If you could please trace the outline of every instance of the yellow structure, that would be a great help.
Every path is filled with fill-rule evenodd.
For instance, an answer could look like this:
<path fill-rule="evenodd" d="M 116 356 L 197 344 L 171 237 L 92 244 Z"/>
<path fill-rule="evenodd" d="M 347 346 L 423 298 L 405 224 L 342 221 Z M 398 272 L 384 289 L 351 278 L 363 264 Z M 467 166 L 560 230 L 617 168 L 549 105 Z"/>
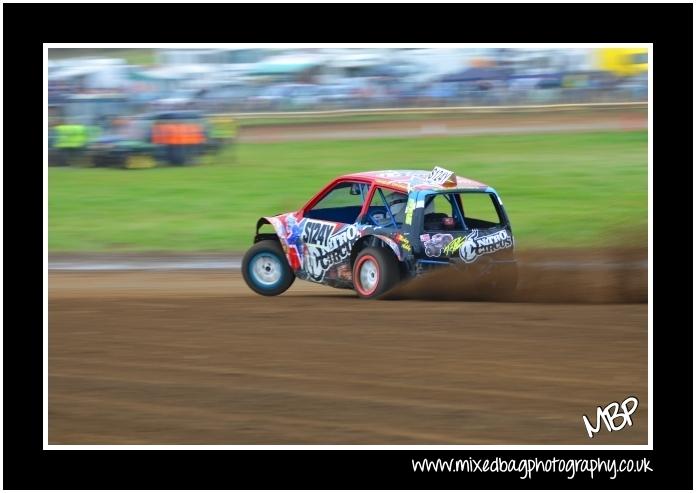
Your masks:
<path fill-rule="evenodd" d="M 619 77 L 629 77 L 642 74 L 648 70 L 648 48 L 603 48 L 598 50 L 597 56 L 598 60 L 597 64 L 599 69 L 610 72 Z"/>
<path fill-rule="evenodd" d="M 128 169 L 143 169 L 152 168 L 157 165 L 155 158 L 149 155 L 145 154 L 135 154 L 127 157 L 125 162 L 124 167 Z"/>

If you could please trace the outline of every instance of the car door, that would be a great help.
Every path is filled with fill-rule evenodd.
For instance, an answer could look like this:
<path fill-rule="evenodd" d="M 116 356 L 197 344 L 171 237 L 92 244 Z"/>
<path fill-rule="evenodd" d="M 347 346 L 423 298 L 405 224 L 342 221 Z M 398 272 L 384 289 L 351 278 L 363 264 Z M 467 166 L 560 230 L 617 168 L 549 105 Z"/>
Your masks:
<path fill-rule="evenodd" d="M 359 231 L 356 222 L 361 212 L 369 190 L 369 184 L 356 181 L 341 181 L 326 191 L 320 199 L 303 211 L 301 234 L 298 242 L 301 253 L 302 268 L 298 276 L 315 282 L 336 285 L 349 284 L 351 279 L 349 260 L 352 247 L 359 237 Z"/>
<path fill-rule="evenodd" d="M 447 261 L 458 256 L 458 249 L 465 240 L 469 230 L 464 226 L 462 211 L 459 203 L 455 201 L 457 194 L 451 193 L 440 192 L 424 194 L 424 203 L 422 223 L 422 233 L 420 237 L 423 247 L 421 258 L 427 260 Z"/>

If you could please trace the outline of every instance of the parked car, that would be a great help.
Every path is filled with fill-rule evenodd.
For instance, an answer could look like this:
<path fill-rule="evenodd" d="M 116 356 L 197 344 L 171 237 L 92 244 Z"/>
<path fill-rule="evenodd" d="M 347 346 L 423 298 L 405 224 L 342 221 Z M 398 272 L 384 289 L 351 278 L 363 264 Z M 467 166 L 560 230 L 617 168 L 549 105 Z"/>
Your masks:
<path fill-rule="evenodd" d="M 289 93 L 289 88 L 287 84 L 277 84 L 262 88 L 259 92 L 248 98 L 253 110 L 258 111 L 277 111 L 282 109 L 283 102 L 285 101 Z"/>
<path fill-rule="evenodd" d="M 255 87 L 243 84 L 226 84 L 205 89 L 200 92 L 196 102 L 199 108 L 206 111 L 217 113 L 227 111 L 245 111 L 248 106 L 247 99 L 255 94 Z"/>
<path fill-rule="evenodd" d="M 457 176 L 453 172 L 437 167 L 430 172 L 408 170 L 364 172 L 341 176 L 335 179 L 297 211 L 259 218 L 253 245 L 246 253 L 242 265 L 243 276 L 249 287 L 257 293 L 268 296 L 281 294 L 291 286 L 296 278 L 340 288 L 353 288 L 361 298 L 377 298 L 402 281 L 437 267 L 455 266 L 466 271 L 484 289 L 512 290 L 516 285 L 516 266 L 511 225 L 499 196 L 494 189 L 480 182 Z M 269 224 L 273 231 L 260 231 Z"/>

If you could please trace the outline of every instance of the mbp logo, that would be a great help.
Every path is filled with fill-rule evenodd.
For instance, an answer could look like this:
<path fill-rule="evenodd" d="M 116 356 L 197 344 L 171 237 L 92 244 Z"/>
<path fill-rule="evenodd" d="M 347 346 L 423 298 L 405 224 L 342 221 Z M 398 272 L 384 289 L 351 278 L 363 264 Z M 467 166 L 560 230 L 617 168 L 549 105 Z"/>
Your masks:
<path fill-rule="evenodd" d="M 616 402 L 611 403 L 603 409 L 598 405 L 596 415 L 596 427 L 593 427 L 587 417 L 583 414 L 583 421 L 590 438 L 601 430 L 602 421 L 610 432 L 614 431 L 618 431 L 622 429 L 627 425 L 632 426 L 632 422 L 631 415 L 637 410 L 639 402 L 637 397 L 629 396 L 620 404 Z M 621 419 L 620 425 L 617 426 L 616 419 Z"/>

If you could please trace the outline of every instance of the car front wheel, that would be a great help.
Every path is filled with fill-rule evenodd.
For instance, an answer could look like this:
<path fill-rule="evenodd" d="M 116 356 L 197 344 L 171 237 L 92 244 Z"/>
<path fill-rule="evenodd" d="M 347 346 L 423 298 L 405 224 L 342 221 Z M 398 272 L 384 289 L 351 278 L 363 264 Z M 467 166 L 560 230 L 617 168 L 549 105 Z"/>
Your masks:
<path fill-rule="evenodd" d="M 259 294 L 267 296 L 275 296 L 284 292 L 293 284 L 295 277 L 286 259 L 280 243 L 273 240 L 263 240 L 253 245 L 245 254 L 242 263 L 242 273 L 245 281 L 252 290 Z"/>

